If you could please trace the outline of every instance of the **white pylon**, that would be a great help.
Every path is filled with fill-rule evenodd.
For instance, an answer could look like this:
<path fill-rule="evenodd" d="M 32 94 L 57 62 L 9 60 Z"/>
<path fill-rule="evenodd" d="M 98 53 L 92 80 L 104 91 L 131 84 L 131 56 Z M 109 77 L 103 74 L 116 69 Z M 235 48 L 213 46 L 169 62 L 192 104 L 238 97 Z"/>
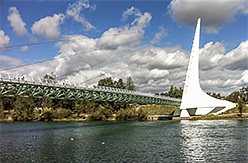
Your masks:
<path fill-rule="evenodd" d="M 218 114 L 223 112 L 236 106 L 237 105 L 233 103 L 225 100 L 220 100 L 212 97 L 207 94 L 201 89 L 199 81 L 199 49 L 200 27 L 200 23 L 201 19 L 199 18 L 198 17 L 197 24 L 194 39 L 188 67 L 184 88 L 180 110 L 181 110 L 180 117 L 188 117 L 194 115 L 204 115 L 209 113 Z"/>

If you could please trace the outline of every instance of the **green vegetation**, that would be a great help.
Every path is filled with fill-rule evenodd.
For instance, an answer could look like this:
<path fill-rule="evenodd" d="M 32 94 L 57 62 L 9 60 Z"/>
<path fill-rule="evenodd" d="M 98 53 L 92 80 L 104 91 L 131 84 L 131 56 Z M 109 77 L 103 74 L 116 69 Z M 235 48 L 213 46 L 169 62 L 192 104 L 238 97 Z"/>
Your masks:
<path fill-rule="evenodd" d="M 239 113 L 239 116 L 242 116 L 243 113 L 247 113 L 248 111 L 248 86 L 244 87 L 243 87 L 238 91 L 236 91 L 232 93 L 225 97 L 226 96 L 221 96 L 220 93 L 214 93 L 208 92 L 207 94 L 215 98 L 221 99 L 223 100 L 227 100 L 233 102 L 237 104 L 237 107 L 229 110 L 224 113 L 224 114 Z M 164 93 L 155 93 L 158 95 L 167 96 L 177 98 L 182 98 L 183 90 L 182 88 L 178 88 L 172 85 L 169 91 Z"/>
<path fill-rule="evenodd" d="M 47 108 L 45 108 L 41 114 L 37 117 L 37 120 L 44 121 L 51 121 L 53 118 L 54 117 L 51 109 Z"/>
<path fill-rule="evenodd" d="M 72 120 L 106 120 L 110 119 L 123 120 L 146 120 L 147 115 L 170 115 L 176 110 L 176 106 L 154 105 L 139 105 L 116 102 L 110 102 L 80 101 L 68 100 L 46 99 L 23 98 L 17 97 L 0 97 L 0 120 L 21 121 L 38 121 L 65 120 L 65 119 Z M 227 111 L 223 114 L 238 113 L 239 117 L 244 113 L 248 113 L 248 86 L 240 89 L 240 91 L 234 92 L 229 95 L 224 97 L 219 94 L 213 93 L 207 93 L 217 98 L 224 99 L 237 103 L 237 107 Z M 135 86 L 133 82 L 131 77 L 128 77 L 126 83 L 121 79 L 115 81 L 110 77 L 99 80 L 97 86 L 101 86 L 118 88 L 131 90 L 135 90 Z M 179 89 L 172 85 L 169 91 L 161 94 L 160 95 L 168 96 L 176 98 L 181 98 L 183 93 L 183 89 L 179 87 Z M 52 73 L 51 75 L 47 75 L 41 80 L 45 80 L 49 82 L 56 82 L 56 76 Z M 200 118 L 206 119 L 217 118 L 216 116 L 212 115 L 207 115 Z"/>
<path fill-rule="evenodd" d="M 15 121 L 49 121 L 59 119 L 68 119 L 72 120 L 75 119 L 98 120 L 107 120 L 115 115 L 117 120 L 142 120 L 146 119 L 147 114 L 141 109 L 137 109 L 132 105 L 124 103 L 108 102 L 82 101 L 67 100 L 47 99 L 19 98 L 21 97 L 0 97 L 0 119 L 10 120 Z M 135 86 L 133 82 L 131 77 L 127 77 L 127 83 L 124 83 L 122 79 L 115 81 L 110 77 L 99 80 L 97 86 L 101 86 L 118 88 L 131 90 L 135 90 Z M 53 73 L 50 75 L 45 75 L 43 79 L 49 82 L 56 82 L 56 77 Z"/>
<path fill-rule="evenodd" d="M 143 105 L 139 107 L 146 112 L 147 112 L 148 115 L 169 115 L 173 114 L 173 112 L 178 108 L 175 106 L 159 105 Z"/>
<path fill-rule="evenodd" d="M 207 115 L 193 117 L 192 120 L 208 120 L 227 119 L 248 119 L 248 85 L 247 87 L 243 87 L 238 91 L 232 93 L 225 97 L 226 96 L 222 96 L 218 93 L 219 94 L 213 93 L 207 93 L 210 95 L 216 98 L 227 100 L 232 102 L 236 103 L 237 106 L 236 107 L 229 110 L 228 110 L 222 114 L 218 115 L 209 114 Z"/>
<path fill-rule="evenodd" d="M 120 109 L 116 114 L 116 120 L 146 120 L 147 118 L 148 113 L 144 110 L 139 108 L 128 108 L 126 109 Z"/>
<path fill-rule="evenodd" d="M 238 104 L 237 107 L 238 110 L 240 114 L 241 117 L 244 111 L 245 112 L 247 110 L 248 98 L 248 85 L 247 87 L 243 87 L 238 91 L 232 93 L 228 96 L 225 98 L 228 100 Z"/>
<path fill-rule="evenodd" d="M 237 114 L 222 114 L 218 115 L 209 114 L 200 116 L 195 116 L 189 119 L 192 120 L 221 120 L 236 119 L 248 119 L 248 114 L 246 114 L 243 116 L 242 117 Z"/>
<path fill-rule="evenodd" d="M 183 89 L 180 87 L 179 89 L 176 87 L 172 85 L 171 84 L 170 90 L 168 92 L 162 93 L 158 94 L 160 93 L 156 93 L 156 95 L 166 96 L 176 98 L 180 98 L 181 100 L 183 93 Z"/>

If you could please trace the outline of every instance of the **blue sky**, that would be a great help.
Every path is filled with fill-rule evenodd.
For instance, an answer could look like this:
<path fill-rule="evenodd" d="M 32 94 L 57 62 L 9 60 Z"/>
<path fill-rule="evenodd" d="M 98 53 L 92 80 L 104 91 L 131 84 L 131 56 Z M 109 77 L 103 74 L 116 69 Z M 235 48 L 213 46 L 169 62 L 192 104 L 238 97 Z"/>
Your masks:
<path fill-rule="evenodd" d="M 200 45 L 203 54 L 207 55 L 207 47 L 205 47 L 209 42 L 213 42 L 210 46 L 212 53 L 203 59 L 208 59 L 212 61 L 207 68 L 203 68 L 203 71 L 209 71 L 219 73 L 220 69 L 217 65 L 223 64 L 222 68 L 225 67 L 225 71 L 231 70 L 233 74 L 236 69 L 239 75 L 234 78 L 215 78 L 221 80 L 219 87 L 223 86 L 228 79 L 233 83 L 244 78 L 242 82 L 238 83 L 234 89 L 244 85 L 247 80 L 247 66 L 239 67 L 235 69 L 233 64 L 237 64 L 237 58 L 242 60 L 246 59 L 246 44 L 248 33 L 247 1 L 229 1 L 228 3 L 216 0 L 212 1 L 199 2 L 189 1 L 181 2 L 177 0 L 171 1 L 130 1 L 126 0 L 120 1 L 88 1 L 84 0 L 78 1 L 66 1 L 60 0 L 54 1 L 50 0 L 38 1 L 17 1 L 3 0 L 0 2 L 1 8 L 0 30 L 4 32 L 1 39 L 8 37 L 10 41 L 0 44 L 2 46 L 12 46 L 54 40 L 61 40 L 69 37 L 86 36 L 96 41 L 101 38 L 104 32 L 111 33 L 110 28 L 122 29 L 127 26 L 129 33 L 132 27 L 141 31 L 137 37 L 141 43 L 130 47 L 134 49 L 144 45 L 151 45 L 153 49 L 159 49 L 168 48 L 162 53 L 170 54 L 168 49 L 177 49 L 172 52 L 181 52 L 188 56 L 184 59 L 186 62 L 191 49 L 196 22 L 197 17 L 202 17 L 202 27 Z M 71 55 L 68 51 L 69 43 L 53 43 L 29 46 L 21 52 L 21 47 L 0 50 L 2 58 L 0 64 L 1 68 L 17 66 L 18 64 L 31 63 L 35 61 L 52 58 L 56 56 Z M 55 14 L 60 15 L 60 22 L 51 29 L 53 33 L 60 33 L 55 36 L 45 35 L 42 30 L 47 31 L 41 23 L 48 23 L 40 20 L 51 16 L 51 21 L 55 21 Z M 243 50 L 245 54 L 237 57 L 228 52 L 233 52 L 242 42 L 246 43 Z M 25 34 L 21 34 L 15 31 L 14 26 L 18 26 L 18 21 L 26 24 L 23 28 Z M 71 5 L 71 9 L 76 9 L 81 2 L 81 8 L 78 14 L 70 15 L 67 12 Z M 173 84 L 179 86 L 183 86 L 178 82 L 184 77 L 180 76 L 173 82 L 174 79 L 169 79 L 168 85 Z M 156 70 L 163 70 L 162 74 L 172 73 L 170 68 L 156 68 Z M 145 15 L 147 19 L 141 28 L 135 20 L 141 21 Z M 224 55 L 235 57 L 234 62 L 228 61 L 228 65 L 221 63 L 227 59 L 233 60 Z M 29 73 L 27 68 L 20 72 L 29 74 L 42 74 L 50 72 L 43 72 Z M 12 14 L 10 13 L 19 13 L 20 17 L 11 19 L 7 18 Z M 54 71 L 60 74 L 59 67 L 52 67 L 48 71 Z M 205 88 L 211 90 L 211 81 L 205 84 Z M 154 89 L 151 88 L 143 91 L 159 91 L 162 87 Z M 116 55 L 117 51 L 111 51 L 112 57 Z M 88 23 L 92 28 L 88 29 L 84 23 Z M 127 19 L 124 21 L 124 12 L 127 13 Z M 36 30 L 32 29 L 36 21 L 37 25 Z M 206 75 L 206 80 L 215 80 Z M 41 65 L 37 66 L 30 69 L 39 69 Z M 83 51 L 88 49 L 83 47 L 79 50 Z M 227 93 L 231 89 L 227 89 L 222 93 Z M 157 81 L 165 82 L 159 77 Z M 81 22 L 76 20 L 76 16 L 81 20 Z M 123 63 L 116 61 L 116 65 Z M 142 80 L 136 79 L 138 84 Z M 63 64 L 71 62 L 64 61 Z M 167 86 L 163 85 L 167 90 Z M 146 82 L 149 83 L 149 78 Z M 155 37 L 157 33 L 158 38 Z"/>
<path fill-rule="evenodd" d="M 91 37 L 100 37 L 102 33 L 112 27 L 117 27 L 125 25 L 128 21 L 122 22 L 122 12 L 133 6 L 137 8 L 142 12 L 147 12 L 151 13 L 152 17 L 148 27 L 145 30 L 145 37 L 144 41 L 151 40 L 159 29 L 159 27 L 165 27 L 168 31 L 168 35 L 160 41 L 159 46 L 181 45 L 183 49 L 190 50 L 192 45 L 192 39 L 194 32 L 194 28 L 187 26 L 181 26 L 171 19 L 170 14 L 169 16 L 167 7 L 171 1 L 93 1 L 89 3 L 96 4 L 96 11 L 85 10 L 81 12 L 85 15 L 85 17 L 97 28 L 89 31 L 84 31 L 82 25 L 78 22 L 76 22 L 69 18 L 61 25 L 61 35 L 74 34 L 82 34 Z M 29 37 L 18 37 L 10 26 L 10 24 L 7 18 L 9 11 L 8 11 L 10 7 L 16 7 L 18 10 L 23 20 L 27 24 L 25 26 L 29 33 L 32 33 L 31 28 L 34 22 L 47 16 L 51 16 L 54 14 L 65 13 L 66 10 L 69 4 L 73 3 L 73 1 L 17 1 L 13 1 L 3 0 L 1 3 L 1 28 L 6 34 L 10 36 L 10 45 L 17 45 L 29 43 Z M 211 40 L 215 42 L 218 41 L 226 43 L 227 48 L 234 48 L 242 41 L 247 39 L 247 15 L 235 15 L 235 20 L 230 23 L 226 23 L 222 29 L 217 34 L 215 33 L 211 34 L 207 33 L 203 30 L 201 33 L 201 47 Z M 45 59 L 50 56 L 56 55 L 58 50 L 52 43 L 48 45 L 42 45 L 29 47 L 29 52 L 23 53 L 20 54 L 18 47 L 10 51 L 4 52 L 1 53 L 24 59 Z M 46 41 L 46 39 L 35 35 L 33 37 L 37 39 L 37 42 Z"/>

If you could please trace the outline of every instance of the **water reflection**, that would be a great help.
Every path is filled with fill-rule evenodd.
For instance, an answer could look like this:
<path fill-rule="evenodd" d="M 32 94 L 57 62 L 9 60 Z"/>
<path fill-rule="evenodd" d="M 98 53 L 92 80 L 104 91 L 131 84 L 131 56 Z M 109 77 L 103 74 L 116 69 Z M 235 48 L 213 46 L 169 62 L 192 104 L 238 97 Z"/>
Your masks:
<path fill-rule="evenodd" d="M 221 121 L 220 120 L 216 121 L 188 121 L 184 120 L 186 121 L 181 121 L 181 133 L 183 141 L 182 142 L 182 150 L 184 157 L 185 155 L 186 162 L 202 162 L 235 161 L 241 162 L 246 160 L 248 160 L 247 156 L 248 152 L 247 136 L 247 122 L 243 121 L 229 121 L 225 120 Z"/>
<path fill-rule="evenodd" d="M 151 122 L 65 122 L 33 123 L 0 123 L 0 162 L 248 162 L 247 137 L 248 121 L 170 121 L 156 122 Z M 101 144 L 103 140 L 106 144 Z"/>

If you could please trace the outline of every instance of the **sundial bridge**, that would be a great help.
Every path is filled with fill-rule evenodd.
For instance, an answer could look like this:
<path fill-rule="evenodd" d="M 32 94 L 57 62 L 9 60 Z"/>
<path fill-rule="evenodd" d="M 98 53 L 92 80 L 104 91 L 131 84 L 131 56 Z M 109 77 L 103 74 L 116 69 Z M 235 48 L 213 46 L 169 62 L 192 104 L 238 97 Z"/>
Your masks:
<path fill-rule="evenodd" d="M 191 53 L 190 58 L 182 100 L 174 98 L 154 95 L 152 94 L 129 90 L 105 87 L 99 87 L 91 88 L 85 87 L 75 84 L 69 84 L 61 82 L 50 82 L 42 80 L 39 78 L 35 78 L 26 76 L 22 76 L 7 74 L 0 74 L 0 96 L 9 97 L 20 97 L 39 98 L 58 99 L 81 100 L 99 101 L 120 102 L 128 103 L 147 104 L 166 105 L 170 105 L 180 107 L 180 117 L 188 117 L 194 115 L 202 115 L 210 113 L 217 114 L 221 113 L 236 106 L 236 104 L 223 100 L 219 100 L 209 96 L 201 89 L 199 81 L 199 49 L 200 27 L 200 23 L 201 19 L 199 18 L 197 22 L 196 30 L 195 34 Z"/>

